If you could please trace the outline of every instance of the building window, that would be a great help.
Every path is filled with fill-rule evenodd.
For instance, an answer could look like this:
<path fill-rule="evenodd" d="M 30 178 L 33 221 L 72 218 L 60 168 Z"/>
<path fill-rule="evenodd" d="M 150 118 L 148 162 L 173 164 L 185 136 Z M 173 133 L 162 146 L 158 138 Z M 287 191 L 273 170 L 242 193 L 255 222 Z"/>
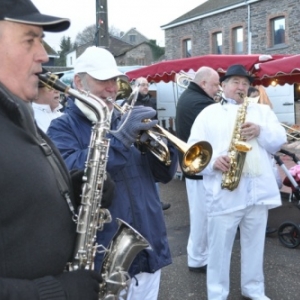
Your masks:
<path fill-rule="evenodd" d="M 233 29 L 233 54 L 243 54 L 243 28 L 241 27 L 237 27 Z"/>
<path fill-rule="evenodd" d="M 131 43 L 135 43 L 136 41 L 136 35 L 129 35 L 129 42 Z"/>
<path fill-rule="evenodd" d="M 184 58 L 191 57 L 192 55 L 192 46 L 191 39 L 187 39 L 183 41 L 183 56 Z"/>
<path fill-rule="evenodd" d="M 70 66 L 74 65 L 73 64 L 72 57 L 70 57 Z"/>
<path fill-rule="evenodd" d="M 145 59 L 143 58 L 138 58 L 138 64 L 141 65 L 147 65 L 145 63 Z"/>
<path fill-rule="evenodd" d="M 212 53 L 215 54 L 222 54 L 222 33 L 220 32 L 218 32 L 213 34 L 213 46 Z"/>
<path fill-rule="evenodd" d="M 273 46 L 286 43 L 285 42 L 285 18 L 283 17 L 279 17 L 271 20 L 272 36 Z"/>

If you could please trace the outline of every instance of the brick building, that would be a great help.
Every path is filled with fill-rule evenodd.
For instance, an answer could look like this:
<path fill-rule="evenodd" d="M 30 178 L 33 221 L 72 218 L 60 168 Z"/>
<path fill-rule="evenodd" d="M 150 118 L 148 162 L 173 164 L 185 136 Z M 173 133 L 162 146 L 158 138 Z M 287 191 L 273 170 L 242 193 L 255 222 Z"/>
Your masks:
<path fill-rule="evenodd" d="M 295 0 L 284 0 L 280 1 L 268 0 L 209 0 L 194 9 L 161 27 L 165 32 L 165 55 L 166 59 L 176 59 L 185 57 L 211 54 L 298 54 L 300 43 L 300 32 L 298 23 L 300 18 L 300 11 L 299 2 Z"/>

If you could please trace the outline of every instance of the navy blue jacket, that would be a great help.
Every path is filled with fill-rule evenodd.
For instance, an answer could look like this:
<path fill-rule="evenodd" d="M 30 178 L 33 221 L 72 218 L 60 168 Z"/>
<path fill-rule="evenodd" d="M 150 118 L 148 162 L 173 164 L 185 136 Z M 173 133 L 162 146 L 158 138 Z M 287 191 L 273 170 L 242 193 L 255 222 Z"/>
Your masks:
<path fill-rule="evenodd" d="M 177 151 L 174 146 L 170 145 L 169 147 L 171 154 L 172 164 L 168 167 L 157 159 L 152 153 L 148 152 L 144 155 L 133 146 L 128 149 L 120 141 L 110 134 L 107 135 L 110 139 L 109 156 L 107 164 L 107 169 L 116 184 L 115 196 L 109 209 L 113 220 L 110 224 L 105 224 L 104 230 L 98 233 L 97 242 L 107 247 L 117 230 L 118 226 L 115 220 L 119 218 L 127 222 L 145 237 L 152 246 L 153 250 L 146 249 L 141 252 L 134 261 L 130 269 L 130 275 L 133 276 L 141 272 L 145 272 L 152 273 L 165 266 L 171 263 L 171 257 L 167 239 L 167 234 L 159 196 L 156 189 L 155 182 L 167 183 L 172 179 L 176 171 L 178 162 Z M 48 131 L 48 135 L 54 142 L 60 151 L 69 169 L 83 169 L 87 154 L 91 131 L 92 124 L 78 108 L 74 103 L 72 99 L 69 99 L 67 108 L 64 115 L 52 121 Z M 111 124 L 111 129 L 116 129 L 118 123 L 120 119 L 116 112 L 113 116 Z M 95 261 L 95 268 L 99 269 L 101 265 L 102 256 L 98 254 Z"/>

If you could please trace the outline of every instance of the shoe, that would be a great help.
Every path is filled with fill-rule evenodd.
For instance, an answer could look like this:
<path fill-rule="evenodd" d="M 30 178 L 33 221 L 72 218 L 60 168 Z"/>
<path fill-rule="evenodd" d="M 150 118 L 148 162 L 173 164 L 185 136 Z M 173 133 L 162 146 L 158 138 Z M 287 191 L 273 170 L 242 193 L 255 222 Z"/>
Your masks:
<path fill-rule="evenodd" d="M 162 209 L 165 210 L 169 209 L 171 206 L 171 204 L 167 203 L 161 202 Z"/>
<path fill-rule="evenodd" d="M 267 226 L 266 229 L 266 235 L 274 233 L 277 231 L 277 228 L 275 228 Z"/>
<path fill-rule="evenodd" d="M 205 265 L 201 267 L 188 267 L 189 269 L 189 271 L 198 273 L 202 273 L 206 274 L 207 270 L 207 265 Z"/>

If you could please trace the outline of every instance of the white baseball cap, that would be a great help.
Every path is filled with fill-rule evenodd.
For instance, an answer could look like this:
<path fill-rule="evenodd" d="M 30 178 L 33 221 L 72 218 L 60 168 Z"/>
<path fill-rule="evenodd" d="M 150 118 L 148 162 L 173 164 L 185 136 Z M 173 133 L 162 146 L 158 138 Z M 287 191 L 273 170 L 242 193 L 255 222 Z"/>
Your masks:
<path fill-rule="evenodd" d="M 82 73 L 87 73 L 92 77 L 98 80 L 106 80 L 117 77 L 122 77 L 128 79 L 128 77 L 118 70 L 116 62 L 114 57 L 108 50 L 94 46 L 91 46 L 86 49 L 77 59 L 75 63 L 74 70 L 75 74 Z"/>

